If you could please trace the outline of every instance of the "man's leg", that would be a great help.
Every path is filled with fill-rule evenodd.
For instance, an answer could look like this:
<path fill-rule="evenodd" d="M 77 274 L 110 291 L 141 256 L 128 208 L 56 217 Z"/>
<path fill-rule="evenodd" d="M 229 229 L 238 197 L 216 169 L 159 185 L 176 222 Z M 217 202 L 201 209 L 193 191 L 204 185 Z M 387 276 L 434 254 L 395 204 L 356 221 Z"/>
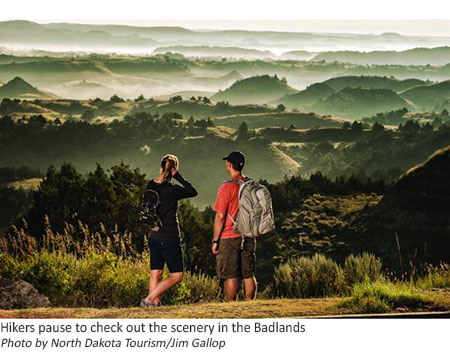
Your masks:
<path fill-rule="evenodd" d="M 256 261 L 256 257 L 255 253 L 256 249 L 256 242 L 255 238 L 245 238 L 242 252 L 241 253 L 241 267 L 243 279 L 243 288 L 245 300 L 251 300 L 255 299 L 257 288 L 257 284 L 256 280 L 254 276 Z"/>
<path fill-rule="evenodd" d="M 239 283 L 237 278 L 228 278 L 230 279 L 226 279 L 224 284 L 225 286 L 225 295 L 226 301 L 236 301 L 238 290 Z"/>
<path fill-rule="evenodd" d="M 239 284 L 238 277 L 239 279 L 240 257 L 240 238 L 230 238 L 228 239 L 221 239 L 219 245 L 219 253 L 217 256 L 217 263 L 219 278 L 224 279 L 225 297 L 226 301 L 236 301 L 238 292 Z"/>
<path fill-rule="evenodd" d="M 250 278 L 247 278 L 243 279 L 243 284 L 244 294 L 245 300 L 251 300 L 255 299 L 256 294 L 257 290 L 257 284 L 255 276 Z"/>

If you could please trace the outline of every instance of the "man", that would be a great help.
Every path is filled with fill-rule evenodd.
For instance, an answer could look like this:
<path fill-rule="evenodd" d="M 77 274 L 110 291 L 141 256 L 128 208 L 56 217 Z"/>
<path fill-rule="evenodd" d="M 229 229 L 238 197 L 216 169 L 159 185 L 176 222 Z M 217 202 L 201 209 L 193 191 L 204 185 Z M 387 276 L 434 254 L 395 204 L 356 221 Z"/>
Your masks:
<path fill-rule="evenodd" d="M 240 234 L 234 230 L 234 222 L 237 216 L 239 207 L 238 203 L 239 185 L 238 181 L 242 181 L 246 178 L 242 174 L 245 162 L 245 156 L 240 152 L 234 151 L 222 159 L 226 161 L 225 166 L 230 178 L 236 182 L 226 182 L 219 188 L 216 201 L 213 208 L 216 213 L 214 225 L 214 235 L 212 243 L 212 253 L 217 255 L 217 265 L 219 277 L 225 280 L 225 297 L 227 301 L 236 301 L 239 285 L 239 279 L 243 280 L 244 295 L 246 300 L 251 300 L 255 298 L 257 286 L 254 275 L 255 265 L 255 255 L 256 243 L 255 238 L 242 238 Z"/>

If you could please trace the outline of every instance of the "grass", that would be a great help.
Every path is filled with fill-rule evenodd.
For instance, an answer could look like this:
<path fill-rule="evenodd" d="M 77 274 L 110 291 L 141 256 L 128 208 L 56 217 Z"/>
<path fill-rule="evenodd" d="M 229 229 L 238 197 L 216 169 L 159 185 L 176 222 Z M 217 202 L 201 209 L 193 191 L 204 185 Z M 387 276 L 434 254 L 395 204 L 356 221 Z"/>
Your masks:
<path fill-rule="evenodd" d="M 307 317 L 317 317 L 339 315 L 349 315 L 359 313 L 362 309 L 343 306 L 343 302 L 348 302 L 351 298 L 310 298 L 306 299 L 281 299 L 246 301 L 241 301 L 237 303 L 201 303 L 179 306 L 165 306 L 154 309 L 150 309 L 134 307 L 130 308 L 108 308 L 104 309 L 90 308 L 45 308 L 14 310 L 0 310 L 0 318 L 133 318 L 204 318 L 284 318 Z M 425 308 L 423 306 L 392 310 L 397 312 L 432 311 L 450 311 L 450 291 L 422 291 L 421 295 L 430 301 Z M 367 313 L 378 313 L 373 310 L 366 308 Z"/>
<path fill-rule="evenodd" d="M 409 283 L 395 283 L 383 281 L 371 282 L 355 284 L 350 298 L 344 300 L 339 303 L 339 307 L 351 310 L 356 313 L 386 313 L 395 311 L 437 310 L 441 307 L 445 308 L 445 301 L 443 305 L 434 297 L 430 294 L 419 290 Z"/>
<path fill-rule="evenodd" d="M 429 266 L 427 269 L 427 273 L 421 278 L 416 281 L 416 286 L 420 289 L 428 290 L 435 289 L 445 289 L 450 290 L 450 265 L 446 264 L 442 264 L 436 267 Z"/>

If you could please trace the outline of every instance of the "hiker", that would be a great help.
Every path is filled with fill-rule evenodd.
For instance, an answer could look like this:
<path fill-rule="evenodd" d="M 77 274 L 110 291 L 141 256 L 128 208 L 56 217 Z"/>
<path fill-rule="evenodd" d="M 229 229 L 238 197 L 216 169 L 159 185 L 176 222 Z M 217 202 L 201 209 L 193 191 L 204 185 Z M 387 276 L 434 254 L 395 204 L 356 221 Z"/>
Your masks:
<path fill-rule="evenodd" d="M 185 198 L 195 197 L 198 193 L 196 189 L 187 181 L 182 177 L 179 171 L 179 162 L 177 157 L 169 154 L 164 156 L 161 161 L 160 172 L 160 176 L 150 181 L 146 187 L 146 191 L 150 191 L 157 196 L 157 201 L 156 212 L 158 219 L 158 227 L 151 230 L 149 234 L 148 241 L 150 252 L 150 269 L 149 294 L 141 302 L 141 306 L 149 307 L 160 306 L 160 301 L 159 296 L 164 292 L 173 286 L 182 281 L 184 269 L 183 258 L 180 242 L 181 242 L 177 213 L 178 201 Z M 166 263 L 170 274 L 166 279 L 160 281 Z M 170 183 L 172 178 L 179 182 L 182 186 Z"/>
<path fill-rule="evenodd" d="M 257 283 L 254 275 L 255 267 L 255 258 L 256 242 L 255 238 L 243 238 L 240 233 L 234 230 L 234 225 L 238 212 L 238 204 L 239 184 L 228 181 L 221 185 L 218 191 L 217 198 L 213 208 L 216 213 L 214 224 L 214 234 L 212 244 L 212 253 L 217 256 L 217 266 L 219 277 L 225 280 L 224 284 L 225 288 L 225 297 L 227 301 L 235 301 L 237 297 L 239 282 L 240 277 L 243 282 L 244 295 L 246 300 L 254 300 L 257 289 Z M 232 180 L 239 181 L 244 181 L 245 177 L 242 173 L 245 162 L 245 156 L 240 152 L 234 151 L 222 159 L 226 161 L 226 170 Z"/>

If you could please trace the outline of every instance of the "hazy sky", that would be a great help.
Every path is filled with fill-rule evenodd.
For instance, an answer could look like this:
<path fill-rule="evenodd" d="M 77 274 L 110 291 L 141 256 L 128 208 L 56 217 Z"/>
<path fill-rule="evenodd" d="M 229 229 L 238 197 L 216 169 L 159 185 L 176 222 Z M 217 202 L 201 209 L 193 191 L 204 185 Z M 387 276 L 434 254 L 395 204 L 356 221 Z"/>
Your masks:
<path fill-rule="evenodd" d="M 104 0 L 15 0 L 1 3 L 0 20 L 24 19 L 39 22 L 53 22 L 57 21 L 87 23 L 117 23 L 146 26 L 161 25 L 181 26 L 196 29 L 202 28 L 239 29 L 355 33 L 372 33 L 395 32 L 402 34 L 450 36 L 450 0 L 378 0 L 374 1 L 354 0 L 315 0 L 311 1 L 289 0 L 173 0 L 166 1 L 146 0 L 128 0 L 124 1 Z"/>
<path fill-rule="evenodd" d="M 139 26 L 180 26 L 192 29 L 237 29 L 260 30 L 289 31 L 296 32 L 369 33 L 378 34 L 386 32 L 394 32 L 407 35 L 443 36 L 450 37 L 450 20 L 333 20 L 308 20 L 304 19 L 294 20 L 198 20 L 188 20 L 184 19 L 176 20 L 135 20 L 73 20 L 70 22 L 97 24 L 104 24 L 108 23 L 132 25 Z"/>

